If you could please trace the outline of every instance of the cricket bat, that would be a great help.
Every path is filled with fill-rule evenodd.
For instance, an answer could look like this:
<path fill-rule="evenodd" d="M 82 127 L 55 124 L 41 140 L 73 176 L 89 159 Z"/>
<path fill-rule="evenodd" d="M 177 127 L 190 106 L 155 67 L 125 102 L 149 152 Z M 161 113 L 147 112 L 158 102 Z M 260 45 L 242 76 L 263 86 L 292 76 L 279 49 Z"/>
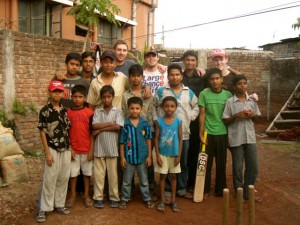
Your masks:
<path fill-rule="evenodd" d="M 206 146 L 206 144 L 202 144 L 202 147 L 200 152 L 199 153 L 198 158 L 196 175 L 195 182 L 194 192 L 193 197 L 193 201 L 196 202 L 201 202 L 203 201 L 204 193 L 204 189 L 206 170 L 207 160 L 208 156 L 205 152 Z M 207 130 L 205 130 L 204 133 L 203 141 L 206 143 L 207 137 Z"/>

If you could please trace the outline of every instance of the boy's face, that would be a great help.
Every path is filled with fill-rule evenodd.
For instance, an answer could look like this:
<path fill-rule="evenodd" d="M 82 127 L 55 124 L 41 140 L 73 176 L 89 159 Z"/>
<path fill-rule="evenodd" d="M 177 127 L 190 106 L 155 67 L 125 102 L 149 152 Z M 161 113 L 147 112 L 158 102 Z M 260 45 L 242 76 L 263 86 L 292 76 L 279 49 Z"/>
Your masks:
<path fill-rule="evenodd" d="M 174 101 L 167 101 L 163 104 L 162 108 L 164 112 L 167 116 L 172 116 L 176 110 L 177 108 L 177 107 Z"/>
<path fill-rule="evenodd" d="M 82 62 L 82 67 L 83 71 L 87 73 L 91 73 L 92 72 L 95 65 L 95 61 L 91 56 L 87 56 L 89 57 L 84 58 Z"/>
<path fill-rule="evenodd" d="M 71 59 L 66 65 L 67 74 L 72 76 L 76 76 L 78 73 L 80 69 L 80 62 L 74 59 Z"/>
<path fill-rule="evenodd" d="M 150 53 L 146 56 L 145 57 L 146 66 L 150 67 L 154 67 L 158 64 L 159 58 L 155 53 Z"/>
<path fill-rule="evenodd" d="M 107 92 L 106 92 L 101 96 L 101 100 L 102 102 L 104 107 L 110 107 L 112 104 L 113 99 L 113 95 L 111 93 Z"/>
<path fill-rule="evenodd" d="M 55 103 L 59 103 L 60 101 L 64 96 L 64 91 L 60 90 L 56 89 L 58 90 L 49 91 L 49 94 L 50 100 L 54 102 Z"/>
<path fill-rule="evenodd" d="M 188 56 L 190 55 L 186 56 L 183 60 L 184 68 L 187 70 L 192 70 L 196 69 L 197 65 L 197 59 L 193 56 Z"/>
<path fill-rule="evenodd" d="M 116 46 L 115 50 L 115 54 L 118 62 L 121 62 L 125 61 L 126 57 L 127 57 L 128 51 L 127 46 L 124 44 L 120 44 Z"/>
<path fill-rule="evenodd" d="M 175 69 L 171 69 L 168 74 L 168 80 L 171 87 L 176 87 L 180 85 L 181 85 L 181 80 L 182 82 L 183 77 L 180 71 L 181 70 Z"/>
<path fill-rule="evenodd" d="M 210 87 L 214 90 L 218 90 L 222 88 L 223 79 L 221 75 L 220 77 L 220 74 L 215 73 L 215 74 L 210 75 L 209 82 Z"/>
<path fill-rule="evenodd" d="M 142 111 L 142 109 L 141 105 L 136 103 L 133 103 L 129 105 L 128 111 L 129 113 L 131 118 L 138 118 L 140 115 Z"/>
<path fill-rule="evenodd" d="M 133 75 L 129 75 L 129 81 L 132 86 L 140 86 L 142 84 L 143 76 L 144 75 L 139 74 L 135 74 Z"/>
<path fill-rule="evenodd" d="M 215 58 L 214 56 L 213 61 L 216 67 L 220 69 L 221 71 L 227 68 L 226 67 L 226 66 L 228 62 L 228 58 L 225 56 L 226 57 L 218 56 L 216 57 Z"/>
<path fill-rule="evenodd" d="M 244 79 L 242 79 L 236 83 L 234 87 L 236 93 L 243 94 L 245 94 L 247 91 L 247 81 Z"/>
<path fill-rule="evenodd" d="M 109 74 L 113 73 L 114 69 L 115 71 L 116 64 L 115 60 L 112 59 L 108 57 L 105 58 L 100 61 L 102 69 L 104 73 Z"/>
<path fill-rule="evenodd" d="M 75 107 L 81 107 L 83 106 L 85 101 L 86 101 L 86 96 L 83 94 L 79 92 L 74 92 L 76 93 L 72 94 L 71 99 L 72 97 L 72 101 Z"/>

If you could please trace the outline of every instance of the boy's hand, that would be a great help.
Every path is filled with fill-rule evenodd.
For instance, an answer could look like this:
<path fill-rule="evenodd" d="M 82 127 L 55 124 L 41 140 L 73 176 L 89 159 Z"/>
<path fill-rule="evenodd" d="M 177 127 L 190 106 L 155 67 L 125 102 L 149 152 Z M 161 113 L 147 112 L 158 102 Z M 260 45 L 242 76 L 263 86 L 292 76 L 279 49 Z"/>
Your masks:
<path fill-rule="evenodd" d="M 199 77 L 203 77 L 204 76 L 206 72 L 205 69 L 201 68 L 196 68 L 196 71 Z"/>
<path fill-rule="evenodd" d="M 151 97 L 152 95 L 150 87 L 148 85 L 144 85 L 143 88 L 143 99 L 147 99 Z"/>
<path fill-rule="evenodd" d="M 204 141 L 204 135 L 202 134 L 200 134 L 200 139 L 201 143 L 207 145 L 209 143 L 206 141 L 208 140 Z"/>
<path fill-rule="evenodd" d="M 177 166 L 179 164 L 180 160 L 180 156 L 176 156 L 178 157 L 175 157 L 174 162 L 174 166 Z"/>
<path fill-rule="evenodd" d="M 93 160 L 94 155 L 93 152 L 94 151 L 89 151 L 87 157 L 88 162 L 89 161 Z"/>
<path fill-rule="evenodd" d="M 51 167 L 54 162 L 54 160 L 52 154 L 49 152 L 46 156 L 46 162 L 49 167 Z"/>
<path fill-rule="evenodd" d="M 158 63 L 157 68 L 161 74 L 165 73 L 167 71 L 167 67 L 161 64 L 159 64 Z"/>
<path fill-rule="evenodd" d="M 150 167 L 152 163 L 151 157 L 147 157 L 146 162 L 147 167 Z"/>
<path fill-rule="evenodd" d="M 127 162 L 126 161 L 125 157 L 121 157 L 120 164 L 121 162 L 121 167 L 125 169 L 126 167 Z"/>
<path fill-rule="evenodd" d="M 258 101 L 259 101 L 258 95 L 255 93 L 252 94 L 248 96 L 253 100 L 257 102 Z"/>
<path fill-rule="evenodd" d="M 60 80 L 65 80 L 67 78 L 65 74 L 60 72 L 57 72 L 55 75 L 55 79 Z"/>
<path fill-rule="evenodd" d="M 92 133 L 92 134 L 95 138 L 100 132 L 100 130 L 93 130 Z"/>
<path fill-rule="evenodd" d="M 71 150 L 71 159 L 74 160 L 75 160 L 76 154 L 77 153 L 73 150 Z"/>
<path fill-rule="evenodd" d="M 163 164 L 162 160 L 160 156 L 157 156 L 157 164 L 161 167 Z"/>

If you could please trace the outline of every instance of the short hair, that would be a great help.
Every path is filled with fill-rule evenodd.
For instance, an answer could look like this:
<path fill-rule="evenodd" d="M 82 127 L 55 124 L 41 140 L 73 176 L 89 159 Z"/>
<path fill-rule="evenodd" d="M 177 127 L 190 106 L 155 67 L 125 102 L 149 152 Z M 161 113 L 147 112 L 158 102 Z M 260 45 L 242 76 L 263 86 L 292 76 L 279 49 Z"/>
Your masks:
<path fill-rule="evenodd" d="M 116 49 L 118 45 L 126 45 L 126 46 L 128 50 L 128 44 L 123 40 L 118 40 L 114 43 L 113 48 L 114 49 Z"/>
<path fill-rule="evenodd" d="M 71 90 L 72 95 L 76 94 L 74 93 L 79 93 L 85 95 L 83 96 L 87 96 L 87 90 L 85 86 L 78 84 L 80 85 L 75 85 Z"/>
<path fill-rule="evenodd" d="M 182 60 L 184 60 L 186 57 L 191 56 L 196 58 L 197 61 L 198 59 L 198 54 L 193 50 L 187 50 L 189 51 L 185 51 L 182 56 Z"/>
<path fill-rule="evenodd" d="M 142 108 L 143 106 L 143 100 L 140 98 L 135 96 L 130 98 L 129 98 L 127 102 L 128 109 L 132 104 L 139 104 Z"/>
<path fill-rule="evenodd" d="M 175 69 L 179 70 L 182 75 L 182 66 L 181 68 L 180 64 L 176 63 L 173 63 L 168 66 L 167 70 L 168 76 L 170 72 L 170 71 L 174 69 Z"/>
<path fill-rule="evenodd" d="M 131 65 L 128 71 L 129 73 L 129 77 L 135 75 L 139 75 L 143 76 L 143 67 L 139 64 L 135 64 Z"/>
<path fill-rule="evenodd" d="M 206 79 L 209 80 L 211 76 L 211 75 L 216 74 L 218 74 L 221 78 L 222 76 L 222 71 L 220 69 L 216 68 L 210 68 L 212 69 L 208 69 L 206 72 Z"/>
<path fill-rule="evenodd" d="M 91 51 L 87 51 L 83 52 L 81 56 L 82 60 L 88 57 L 92 57 L 95 62 L 96 60 L 96 58 L 95 53 L 94 53 Z"/>
<path fill-rule="evenodd" d="M 102 97 L 105 93 L 109 93 L 114 97 L 115 96 L 115 92 L 112 86 L 110 85 L 105 85 L 101 88 L 100 93 L 100 97 Z"/>
<path fill-rule="evenodd" d="M 235 75 L 233 78 L 232 83 L 234 87 L 240 80 L 245 80 L 247 83 L 247 79 L 245 75 L 243 74 L 239 74 L 241 75 Z"/>
<path fill-rule="evenodd" d="M 167 101 L 171 101 L 175 103 L 175 104 L 177 108 L 178 104 L 176 98 L 172 96 L 167 96 L 163 98 L 161 105 L 162 107 Z"/>
<path fill-rule="evenodd" d="M 65 64 L 69 64 L 67 63 L 71 60 L 76 60 L 80 62 L 80 65 L 82 60 L 80 53 L 79 55 L 79 53 L 71 52 L 72 53 L 68 53 L 66 56 L 65 60 Z"/>

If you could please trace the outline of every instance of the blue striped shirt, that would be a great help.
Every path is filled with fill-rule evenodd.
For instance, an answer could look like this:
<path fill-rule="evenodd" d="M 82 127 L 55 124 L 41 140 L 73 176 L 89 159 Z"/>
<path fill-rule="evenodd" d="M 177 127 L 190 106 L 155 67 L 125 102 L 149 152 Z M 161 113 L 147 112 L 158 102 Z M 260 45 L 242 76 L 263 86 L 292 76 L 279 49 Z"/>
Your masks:
<path fill-rule="evenodd" d="M 129 118 L 125 119 L 123 130 L 122 128 L 121 133 L 119 141 L 120 144 L 124 144 L 124 154 L 127 162 L 133 165 L 137 165 L 143 163 L 146 159 L 148 155 L 148 148 L 146 142 L 147 139 L 151 139 L 152 137 L 152 133 L 151 128 L 148 122 L 144 119 L 140 117 L 137 126 L 134 126 L 131 122 Z"/>

